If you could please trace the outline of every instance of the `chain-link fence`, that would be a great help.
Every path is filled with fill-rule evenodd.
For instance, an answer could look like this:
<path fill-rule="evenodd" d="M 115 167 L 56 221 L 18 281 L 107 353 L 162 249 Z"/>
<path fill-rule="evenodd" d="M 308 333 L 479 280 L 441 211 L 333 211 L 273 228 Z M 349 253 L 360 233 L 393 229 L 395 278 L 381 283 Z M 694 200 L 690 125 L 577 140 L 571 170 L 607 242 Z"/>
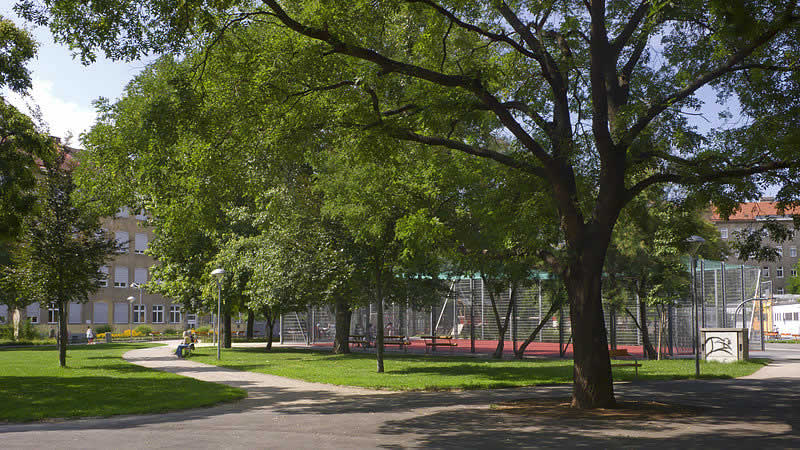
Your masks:
<path fill-rule="evenodd" d="M 504 335 L 506 340 L 521 342 L 528 338 L 541 321 L 546 322 L 533 341 L 568 344 L 571 340 L 569 307 L 564 300 L 562 290 L 554 288 L 559 281 L 540 273 L 530 284 L 516 289 L 507 288 L 491 294 L 481 278 L 448 279 L 446 292 L 440 302 L 423 309 L 416 309 L 400 303 L 386 303 L 384 309 L 385 333 L 409 336 L 434 335 L 451 335 L 455 338 L 470 339 L 473 332 L 476 340 L 497 340 L 508 316 L 507 330 Z M 699 260 L 695 274 L 698 318 L 694 320 L 691 296 L 676 300 L 671 306 L 646 306 L 642 317 L 639 299 L 632 293 L 624 304 L 614 308 L 605 305 L 604 311 L 609 343 L 613 346 L 643 346 L 643 332 L 637 324 L 645 322 L 651 345 L 670 355 L 690 354 L 694 351 L 692 327 L 695 322 L 699 328 L 745 326 L 750 329 L 751 347 L 761 345 L 761 316 L 758 301 L 751 301 L 758 295 L 759 269 L 754 267 Z M 307 311 L 285 314 L 280 321 L 281 335 L 284 342 L 332 342 L 335 332 L 335 318 L 331 307 L 318 307 Z M 377 307 L 371 305 L 353 311 L 350 334 L 374 336 L 377 322 Z M 508 312 L 512 292 L 517 306 Z M 563 306 L 550 311 L 554 302 Z M 498 325 L 495 308 L 500 318 Z"/>

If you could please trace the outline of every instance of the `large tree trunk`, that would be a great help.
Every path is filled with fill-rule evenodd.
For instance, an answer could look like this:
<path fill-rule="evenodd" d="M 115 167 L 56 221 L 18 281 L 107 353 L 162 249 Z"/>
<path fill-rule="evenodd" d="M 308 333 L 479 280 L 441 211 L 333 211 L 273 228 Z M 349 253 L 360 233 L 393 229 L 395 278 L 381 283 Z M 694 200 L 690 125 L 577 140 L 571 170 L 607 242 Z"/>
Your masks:
<path fill-rule="evenodd" d="M 333 352 L 337 354 L 341 354 L 350 353 L 349 342 L 349 335 L 352 312 L 346 299 L 340 298 L 335 301 L 335 332 Z"/>
<path fill-rule="evenodd" d="M 223 314 L 223 327 L 224 325 L 223 346 L 225 348 L 232 348 L 232 338 L 231 319 L 231 315 L 228 311 Z"/>
<path fill-rule="evenodd" d="M 639 319 L 638 324 L 641 334 L 642 342 L 645 354 L 648 359 L 652 360 L 657 358 L 656 352 L 650 339 L 647 321 L 647 315 L 646 304 L 641 301 L 641 297 L 640 295 L 639 308 Z"/>
<path fill-rule="evenodd" d="M 255 315 L 254 311 L 248 309 L 248 313 L 246 329 L 246 339 L 249 341 L 253 339 L 254 335 L 254 323 Z"/>
<path fill-rule="evenodd" d="M 273 314 L 271 310 L 267 309 L 265 312 L 266 321 L 267 321 L 266 327 L 267 327 L 266 333 L 267 340 L 266 347 L 266 351 L 271 351 L 274 335 L 274 327 L 275 321 L 279 315 Z"/>
<path fill-rule="evenodd" d="M 570 312 L 572 329 L 574 361 L 574 377 L 572 406 L 578 408 L 609 408 L 615 406 L 615 401 L 606 330 L 601 299 L 602 257 L 599 264 L 572 263 L 564 279 L 571 304 Z"/>
<path fill-rule="evenodd" d="M 67 334 L 66 308 L 64 303 L 58 305 L 58 321 L 59 331 L 58 336 L 59 358 L 60 367 L 66 367 L 66 361 L 67 343 L 68 339 Z"/>

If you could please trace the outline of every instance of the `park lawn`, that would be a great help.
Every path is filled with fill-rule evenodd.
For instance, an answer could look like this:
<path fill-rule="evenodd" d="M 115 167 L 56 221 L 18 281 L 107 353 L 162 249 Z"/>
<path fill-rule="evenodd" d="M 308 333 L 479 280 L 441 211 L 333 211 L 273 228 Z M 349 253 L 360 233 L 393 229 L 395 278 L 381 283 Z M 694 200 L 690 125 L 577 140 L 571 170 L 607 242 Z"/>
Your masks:
<path fill-rule="evenodd" d="M 387 352 L 385 358 L 385 373 L 376 373 L 375 354 L 353 353 L 346 355 L 336 355 L 329 352 L 275 347 L 270 353 L 261 348 L 236 348 L 223 350 L 221 361 L 216 361 L 216 349 L 205 347 L 196 350 L 190 358 L 195 361 L 241 370 L 276 375 L 313 382 L 393 390 L 428 390 L 485 389 L 550 384 L 572 383 L 572 360 L 527 359 L 523 361 L 505 360 L 500 361 L 484 358 L 417 355 Z M 641 361 L 638 378 L 644 380 L 694 378 L 694 360 L 666 360 L 662 361 Z M 726 364 L 701 362 L 701 378 L 732 378 L 751 374 L 766 364 L 766 360 L 752 360 L 747 362 Z M 634 368 L 621 367 L 613 369 L 615 380 L 634 380 Z"/>
<path fill-rule="evenodd" d="M 122 354 L 133 349 L 150 347 L 154 344 L 103 344 L 93 345 L 70 346 L 67 355 L 67 368 L 63 369 L 58 366 L 58 350 L 54 347 L 8 348 L 0 350 L 0 422 L 23 422 L 54 418 L 92 417 L 131 414 L 156 413 L 211 405 L 216 403 L 244 398 L 247 394 L 244 390 L 149 369 L 128 363 L 121 358 Z"/>

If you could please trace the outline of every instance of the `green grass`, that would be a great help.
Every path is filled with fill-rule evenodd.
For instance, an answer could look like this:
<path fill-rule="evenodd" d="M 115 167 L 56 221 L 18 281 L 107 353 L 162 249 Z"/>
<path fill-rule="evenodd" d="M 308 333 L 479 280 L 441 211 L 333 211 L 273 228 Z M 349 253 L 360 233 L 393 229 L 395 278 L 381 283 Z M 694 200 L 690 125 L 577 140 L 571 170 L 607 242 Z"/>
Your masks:
<path fill-rule="evenodd" d="M 394 390 L 432 390 L 497 388 L 549 384 L 572 383 L 572 360 L 546 360 L 502 361 L 464 357 L 453 357 L 393 354 L 388 354 L 385 359 L 385 373 L 377 374 L 374 354 L 356 353 L 348 355 L 336 355 L 326 352 L 281 348 L 274 349 L 268 353 L 261 348 L 225 349 L 218 365 L 234 369 L 277 375 L 306 381 Z M 694 360 L 666 360 L 662 361 L 643 361 L 639 371 L 639 379 L 654 380 L 694 378 Z M 701 361 L 701 378 L 731 378 L 751 374 L 766 364 L 766 359 L 727 364 Z M 192 355 L 191 360 L 217 365 L 215 349 L 204 347 L 196 350 Z M 634 380 L 634 369 L 630 367 L 613 368 L 615 380 Z"/>
<path fill-rule="evenodd" d="M 153 346 L 149 344 L 106 344 L 102 345 L 70 347 L 67 354 L 68 368 L 59 368 L 57 348 L 0 348 L 0 422 L 23 422 L 54 418 L 90 417 L 129 414 L 155 413 L 211 405 L 219 402 L 239 399 L 246 396 L 246 392 L 240 389 L 148 369 L 128 363 L 120 357 L 129 350 Z"/>
<path fill-rule="evenodd" d="M 767 343 L 790 344 L 800 344 L 800 340 L 796 339 L 786 339 L 784 340 L 766 340 Z"/>
<path fill-rule="evenodd" d="M 41 338 L 37 339 L 31 339 L 15 341 L 11 339 L 0 339 L 0 347 L 13 346 L 26 346 L 49 345 L 56 345 L 56 340 L 53 338 Z"/>

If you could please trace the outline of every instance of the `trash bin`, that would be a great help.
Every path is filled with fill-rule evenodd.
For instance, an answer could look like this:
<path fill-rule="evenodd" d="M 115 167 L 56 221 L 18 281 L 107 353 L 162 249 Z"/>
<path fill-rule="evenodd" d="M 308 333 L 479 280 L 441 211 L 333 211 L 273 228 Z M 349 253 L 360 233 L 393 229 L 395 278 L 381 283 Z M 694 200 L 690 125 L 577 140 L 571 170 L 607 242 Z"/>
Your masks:
<path fill-rule="evenodd" d="M 703 328 L 701 331 L 701 341 L 704 358 L 708 361 L 731 362 L 749 359 L 749 341 L 747 328 Z"/>
<path fill-rule="evenodd" d="M 111 331 L 109 331 L 105 333 L 105 342 L 108 343 L 112 343 L 112 335 Z"/>

